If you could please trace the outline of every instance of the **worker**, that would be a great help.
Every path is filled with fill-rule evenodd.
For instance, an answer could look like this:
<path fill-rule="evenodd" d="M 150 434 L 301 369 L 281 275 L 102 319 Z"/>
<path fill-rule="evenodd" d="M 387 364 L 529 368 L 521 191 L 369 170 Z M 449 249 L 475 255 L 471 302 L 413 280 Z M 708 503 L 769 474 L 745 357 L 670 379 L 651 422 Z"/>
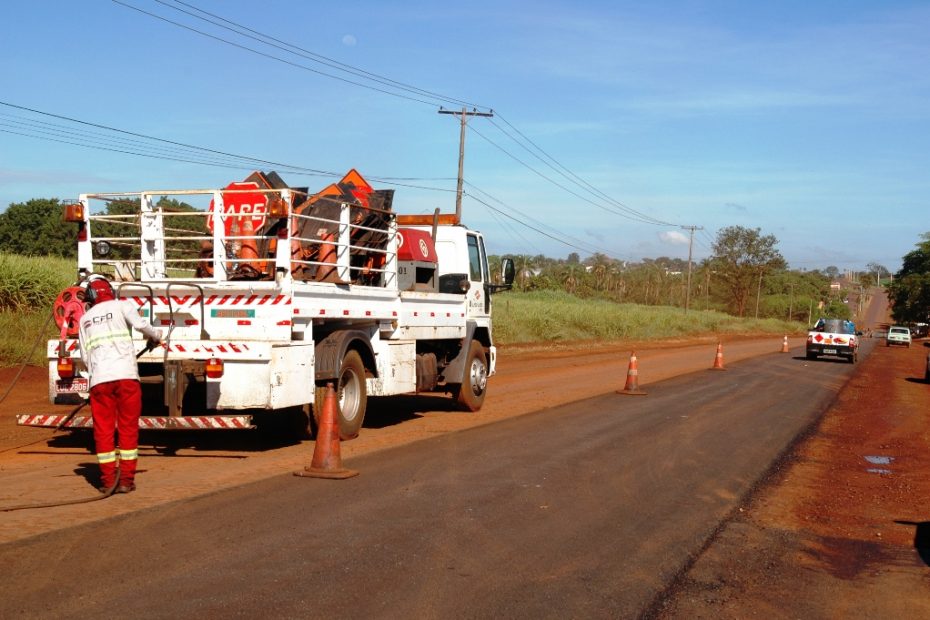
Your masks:
<path fill-rule="evenodd" d="M 100 492 L 107 493 L 114 489 L 118 493 L 128 493 L 135 490 L 134 478 L 137 466 L 139 423 L 141 412 L 141 388 L 130 326 L 141 332 L 148 338 L 150 348 L 161 342 L 161 333 L 141 317 L 129 301 L 116 300 L 113 288 L 107 278 L 97 275 L 89 278 L 86 284 L 85 299 L 92 307 L 81 317 L 79 331 L 81 355 L 89 373 L 90 399 L 96 453 L 100 469 L 101 479 Z"/>

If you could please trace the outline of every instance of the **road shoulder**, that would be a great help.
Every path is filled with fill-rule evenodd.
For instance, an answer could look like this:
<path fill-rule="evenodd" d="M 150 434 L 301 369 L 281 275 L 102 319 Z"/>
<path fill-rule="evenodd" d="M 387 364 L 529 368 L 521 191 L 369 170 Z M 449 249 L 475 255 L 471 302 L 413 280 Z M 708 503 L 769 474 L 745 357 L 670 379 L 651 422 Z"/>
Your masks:
<path fill-rule="evenodd" d="M 910 349 L 875 346 L 826 414 L 816 432 L 799 445 L 768 482 L 734 515 L 655 609 L 655 616 L 663 618 L 828 617 L 930 617 L 930 597 L 926 597 L 930 562 L 930 517 L 925 500 L 930 492 L 927 414 L 930 410 L 930 387 L 922 379 L 928 349 L 916 343 Z"/>

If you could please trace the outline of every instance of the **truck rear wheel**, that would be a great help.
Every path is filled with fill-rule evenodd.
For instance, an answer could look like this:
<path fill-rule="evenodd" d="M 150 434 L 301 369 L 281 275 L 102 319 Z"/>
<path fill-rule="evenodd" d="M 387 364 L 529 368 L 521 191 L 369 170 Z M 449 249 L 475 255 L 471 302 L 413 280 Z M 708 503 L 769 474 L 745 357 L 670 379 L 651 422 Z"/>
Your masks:
<path fill-rule="evenodd" d="M 488 372 L 488 365 L 484 347 L 477 341 L 473 340 L 470 345 L 465 367 L 465 374 L 463 378 L 463 382 L 456 387 L 453 392 L 459 405 L 464 409 L 470 411 L 478 411 L 482 406 L 486 392 Z"/>
<path fill-rule="evenodd" d="M 365 368 L 361 358 L 357 351 L 349 350 L 345 355 L 340 366 L 338 381 L 334 386 L 337 398 L 337 417 L 340 439 L 344 441 L 357 437 L 363 423 L 367 405 L 366 377 Z M 327 386 L 316 386 L 313 413 L 318 429 Z"/>

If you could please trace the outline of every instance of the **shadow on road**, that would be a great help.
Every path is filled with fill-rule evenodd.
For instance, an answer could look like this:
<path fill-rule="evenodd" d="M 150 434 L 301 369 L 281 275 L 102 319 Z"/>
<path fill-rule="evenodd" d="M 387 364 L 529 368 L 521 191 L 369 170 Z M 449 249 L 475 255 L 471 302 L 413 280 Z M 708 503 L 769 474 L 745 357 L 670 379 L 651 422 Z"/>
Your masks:
<path fill-rule="evenodd" d="M 213 452 L 264 452 L 299 444 L 313 438 L 316 426 L 301 407 L 273 412 L 253 411 L 254 429 L 239 430 L 169 431 L 140 431 L 139 448 L 154 450 L 158 456 L 177 456 L 179 450 L 193 450 L 202 454 L 184 453 L 183 458 L 248 458 L 241 455 L 203 454 Z M 382 429 L 422 417 L 426 412 L 453 413 L 458 412 L 455 400 L 447 396 L 411 395 L 389 397 L 369 397 L 363 428 Z M 94 447 L 92 429 L 69 429 L 44 440 L 46 447 L 57 449 L 49 454 L 60 454 L 59 449 L 77 449 L 93 455 Z M 40 449 L 30 453 L 43 453 Z"/>
<path fill-rule="evenodd" d="M 915 526 L 914 547 L 924 564 L 930 567 L 930 521 L 920 522 L 916 522 L 900 520 L 893 521 L 898 524 L 911 526 Z"/>
<path fill-rule="evenodd" d="M 836 357 L 820 357 L 813 359 L 808 359 L 806 356 L 803 355 L 799 356 L 795 356 L 791 359 L 802 361 L 808 361 L 814 363 L 826 363 L 849 364 L 848 359 Z"/>

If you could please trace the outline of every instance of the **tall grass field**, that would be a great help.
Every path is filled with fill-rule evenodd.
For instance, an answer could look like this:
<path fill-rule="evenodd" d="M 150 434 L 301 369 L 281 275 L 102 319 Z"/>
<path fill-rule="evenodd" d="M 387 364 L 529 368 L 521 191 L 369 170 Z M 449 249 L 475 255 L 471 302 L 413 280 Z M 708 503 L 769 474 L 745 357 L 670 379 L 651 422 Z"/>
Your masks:
<path fill-rule="evenodd" d="M 686 314 L 682 308 L 615 303 L 601 300 L 584 300 L 561 291 L 539 291 L 527 293 L 509 292 L 494 295 L 494 339 L 498 345 L 577 341 L 657 340 L 723 334 L 794 334 L 805 330 L 807 326 L 773 319 L 741 319 L 713 311 L 691 311 Z M 19 365 L 26 359 L 29 364 L 44 366 L 46 362 L 45 340 L 59 337 L 57 327 L 49 318 L 54 301 L 60 291 L 74 283 L 74 260 L 46 257 L 25 257 L 0 253 L 0 366 Z M 36 342 L 40 342 L 30 356 L 30 351 Z"/>
<path fill-rule="evenodd" d="M 46 362 L 46 341 L 59 335 L 54 321 L 49 321 L 54 301 L 62 290 L 73 283 L 76 271 L 74 260 L 51 257 L 29 257 L 0 253 L 0 366 L 19 365 L 25 360 L 30 364 L 44 366 Z M 39 341 L 32 355 L 26 358 L 36 341 Z"/>
<path fill-rule="evenodd" d="M 767 334 L 794 334 L 807 331 L 806 325 L 774 319 L 743 319 L 714 311 L 685 311 L 678 307 L 620 304 L 603 300 L 584 300 L 560 291 L 537 291 L 526 293 L 499 293 L 493 299 L 494 335 L 496 343 L 501 345 L 561 341 L 582 341 L 657 340 L 708 335 Z"/>

